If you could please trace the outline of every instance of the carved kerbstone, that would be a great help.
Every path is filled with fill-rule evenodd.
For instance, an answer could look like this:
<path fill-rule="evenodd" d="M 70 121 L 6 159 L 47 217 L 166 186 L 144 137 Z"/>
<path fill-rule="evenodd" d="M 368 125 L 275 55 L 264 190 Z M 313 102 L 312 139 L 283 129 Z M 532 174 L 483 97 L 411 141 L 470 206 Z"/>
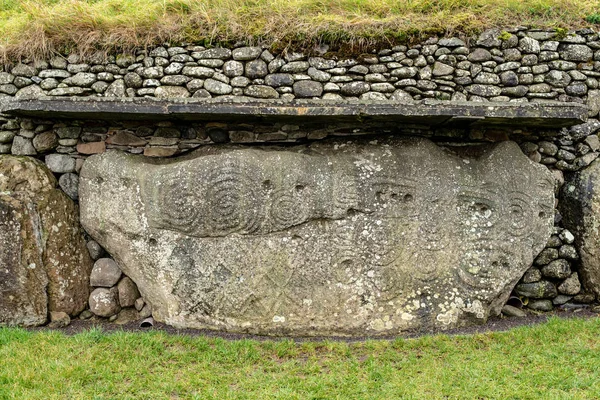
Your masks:
<path fill-rule="evenodd" d="M 265 334 L 336 335 L 390 334 L 412 329 L 437 329 L 485 321 L 489 315 L 498 314 L 514 286 L 544 246 L 551 233 L 554 201 L 552 176 L 543 166 L 530 162 L 512 141 L 466 151 L 459 157 L 426 140 L 385 140 L 373 141 L 327 141 L 306 146 L 246 148 L 230 146 L 206 147 L 184 158 L 157 161 L 112 151 L 88 158 L 82 170 L 80 192 L 82 222 L 89 233 L 110 252 L 152 306 L 156 319 L 178 327 L 200 327 Z"/>

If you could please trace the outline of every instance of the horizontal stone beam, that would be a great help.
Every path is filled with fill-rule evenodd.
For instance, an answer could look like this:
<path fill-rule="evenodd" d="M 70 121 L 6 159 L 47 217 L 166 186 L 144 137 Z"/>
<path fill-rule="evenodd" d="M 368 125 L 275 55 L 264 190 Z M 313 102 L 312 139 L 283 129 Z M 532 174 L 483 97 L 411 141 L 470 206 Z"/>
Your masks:
<path fill-rule="evenodd" d="M 559 128 L 580 124 L 587 120 L 588 110 L 586 106 L 575 103 L 548 102 L 542 103 L 476 102 L 460 102 L 425 100 L 411 103 L 388 101 L 353 102 L 345 101 L 307 100 L 282 101 L 278 100 L 259 100 L 246 98 L 186 99 L 163 100 L 123 98 L 53 98 L 46 97 L 35 99 L 0 99 L 0 112 L 13 116 L 28 117 L 84 119 L 219 121 L 292 121 L 296 123 L 329 122 L 396 122 L 434 127 L 445 126 L 489 126 Z"/>

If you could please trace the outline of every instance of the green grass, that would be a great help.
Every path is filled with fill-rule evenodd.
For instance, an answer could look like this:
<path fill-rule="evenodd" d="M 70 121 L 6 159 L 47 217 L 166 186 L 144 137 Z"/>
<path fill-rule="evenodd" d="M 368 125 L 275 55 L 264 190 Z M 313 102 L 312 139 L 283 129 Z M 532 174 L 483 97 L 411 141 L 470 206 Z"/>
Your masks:
<path fill-rule="evenodd" d="M 546 324 L 515 329 L 507 332 L 448 337 L 442 335 L 395 341 L 370 341 L 361 343 L 268 341 L 260 342 L 249 340 L 231 341 L 202 337 L 174 336 L 156 332 L 107 334 L 94 330 L 70 337 L 54 332 L 30 332 L 19 329 L 0 329 L 0 399 L 238 399 L 439 399 L 585 399 L 600 398 L 600 319 L 552 319 Z"/>
<path fill-rule="evenodd" d="M 433 33 L 476 32 L 489 27 L 523 24 L 535 27 L 558 27 L 575 28 L 598 22 L 599 0 L 0 0 L 0 51 L 8 58 L 47 56 L 53 52 L 71 52 L 88 53 L 95 50 L 125 50 L 168 42 L 186 42 L 215 44 L 240 40 L 250 42 L 265 41 L 281 48 L 288 46 L 306 46 L 325 41 L 334 44 L 342 44 L 357 51 L 373 45 L 396 43 L 412 37 Z"/>

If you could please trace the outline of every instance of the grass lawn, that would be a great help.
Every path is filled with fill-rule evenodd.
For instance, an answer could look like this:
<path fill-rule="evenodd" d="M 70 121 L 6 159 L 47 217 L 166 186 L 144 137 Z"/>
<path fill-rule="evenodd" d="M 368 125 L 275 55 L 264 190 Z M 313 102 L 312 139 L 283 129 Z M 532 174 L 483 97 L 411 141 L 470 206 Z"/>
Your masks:
<path fill-rule="evenodd" d="M 129 49 L 168 42 L 215 43 L 240 40 L 249 41 L 263 39 L 280 47 L 290 44 L 307 45 L 320 42 L 343 43 L 358 49 L 377 44 L 398 42 L 421 34 L 463 32 L 469 33 L 496 26 L 528 25 L 533 27 L 574 28 L 600 22 L 600 3 L 596 0 L 0 0 L 0 51 L 7 57 L 42 57 L 54 52 L 76 51 L 83 53 L 96 50 Z"/>
<path fill-rule="evenodd" d="M 440 398 L 475 399 L 600 399 L 600 319 L 553 319 L 542 325 L 518 328 L 507 332 L 448 337 L 442 335 L 391 341 L 371 341 L 355 343 L 331 342 L 254 341 L 250 340 L 231 341 L 211 338 L 168 335 L 160 332 L 107 334 L 96 329 L 70 337 L 56 332 L 30 332 L 19 329 L 0 328 L 0 399 L 178 399 L 396 399 L 401 398 L 436 399 Z"/>

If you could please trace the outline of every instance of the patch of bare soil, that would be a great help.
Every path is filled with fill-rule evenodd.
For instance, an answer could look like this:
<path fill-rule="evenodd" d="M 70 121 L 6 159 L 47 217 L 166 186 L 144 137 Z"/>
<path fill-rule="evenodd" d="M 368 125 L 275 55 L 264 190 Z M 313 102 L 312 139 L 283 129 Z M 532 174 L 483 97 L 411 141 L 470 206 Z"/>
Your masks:
<path fill-rule="evenodd" d="M 269 340 L 293 340 L 297 342 L 333 340 L 337 341 L 356 342 L 370 339 L 383 340 L 392 340 L 399 337 L 408 338 L 415 338 L 435 334 L 458 335 L 468 335 L 477 333 L 500 332 L 523 326 L 531 326 L 546 322 L 550 317 L 569 318 L 598 318 L 600 314 L 588 309 L 578 309 L 574 310 L 556 310 L 551 312 L 536 314 L 530 313 L 525 317 L 501 317 L 490 318 L 486 324 L 438 331 L 427 331 L 409 332 L 403 335 L 388 336 L 340 337 L 279 337 L 232 333 L 205 329 L 178 329 L 155 321 L 154 326 L 146 328 L 140 327 L 141 320 L 128 323 L 124 325 L 119 325 L 99 319 L 82 320 L 74 319 L 69 326 L 61 328 L 51 329 L 47 327 L 30 328 L 31 331 L 58 331 L 68 335 L 73 335 L 94 328 L 99 328 L 108 333 L 115 332 L 142 332 L 157 331 L 175 335 L 187 335 L 196 337 L 200 336 L 233 340 L 249 339 L 262 341 Z"/>

